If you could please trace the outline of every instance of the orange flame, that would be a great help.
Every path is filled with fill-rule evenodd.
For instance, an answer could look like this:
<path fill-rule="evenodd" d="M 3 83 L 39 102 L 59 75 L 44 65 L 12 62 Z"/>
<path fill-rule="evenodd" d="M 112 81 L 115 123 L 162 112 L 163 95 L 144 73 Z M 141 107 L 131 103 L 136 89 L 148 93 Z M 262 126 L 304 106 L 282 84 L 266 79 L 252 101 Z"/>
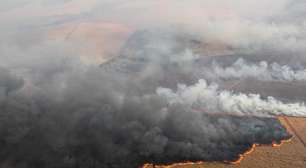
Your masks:
<path fill-rule="evenodd" d="M 292 140 L 292 136 L 291 138 L 285 140 L 281 140 L 281 142 L 279 143 L 274 142 L 272 143 L 272 147 L 279 147 L 283 145 L 285 143 L 287 143 L 291 141 Z"/>
<path fill-rule="evenodd" d="M 238 159 L 234 161 L 224 161 L 225 163 L 234 164 L 240 164 L 243 159 L 248 155 L 255 151 L 255 148 L 258 146 L 264 146 L 266 145 L 257 144 L 253 144 L 249 150 L 248 150 L 242 154 L 240 154 Z M 196 165 L 202 164 L 204 163 L 203 161 L 197 162 L 192 162 L 189 161 L 181 163 L 176 163 L 168 165 L 156 165 L 155 168 L 172 168 L 178 166 Z M 292 140 L 292 136 L 290 139 L 283 140 L 282 139 L 280 143 L 276 143 L 274 140 L 271 145 L 273 147 L 279 147 L 285 143 L 287 143 L 291 141 Z M 140 168 L 153 168 L 153 164 L 145 164 Z"/>
<path fill-rule="evenodd" d="M 176 163 L 168 165 L 156 165 L 154 168 L 171 168 L 179 166 L 183 166 L 194 165 L 199 165 L 205 163 L 202 161 L 197 162 L 185 161 L 187 162 L 180 163 Z M 141 167 L 142 168 L 153 168 L 153 165 L 154 164 L 146 164 Z"/>
<path fill-rule="evenodd" d="M 153 165 L 150 164 L 145 164 L 140 168 L 149 168 Z"/>
<path fill-rule="evenodd" d="M 240 154 L 238 159 L 234 161 L 228 162 L 226 163 L 235 164 L 239 164 L 245 157 L 245 156 L 250 154 L 254 151 L 257 146 L 264 146 L 266 145 L 257 144 L 253 144 L 251 148 L 249 150 L 242 154 Z M 287 143 L 291 141 L 292 140 L 292 136 L 291 138 L 285 140 L 281 140 L 281 142 L 280 143 L 276 143 L 274 140 L 271 145 L 273 147 L 278 147 L 282 146 L 285 143 Z"/>
<path fill-rule="evenodd" d="M 240 154 L 238 159 L 234 161 L 227 162 L 225 163 L 235 164 L 239 164 L 245 157 L 245 156 L 250 154 L 254 151 L 257 146 L 259 146 L 259 144 L 253 144 L 250 149 L 245 152 L 246 153 Z"/>
<path fill-rule="evenodd" d="M 172 168 L 177 166 L 181 166 L 194 165 L 202 164 L 204 163 L 203 161 L 197 162 L 192 162 L 189 161 L 181 163 L 176 163 L 168 165 L 158 165 L 154 166 L 153 164 L 145 164 L 140 168 Z M 255 148 L 258 146 L 268 146 L 266 145 L 259 144 L 253 143 L 255 144 L 252 144 L 251 148 L 242 154 L 240 154 L 238 159 L 234 161 L 224 161 L 224 163 L 235 164 L 240 164 L 243 159 L 248 155 L 255 151 Z M 273 147 L 279 147 L 286 143 L 290 142 L 292 140 L 293 136 L 291 138 L 279 141 L 281 142 L 279 143 L 275 142 L 277 141 L 272 141 L 272 144 L 268 145 L 269 146 L 271 145 Z"/>

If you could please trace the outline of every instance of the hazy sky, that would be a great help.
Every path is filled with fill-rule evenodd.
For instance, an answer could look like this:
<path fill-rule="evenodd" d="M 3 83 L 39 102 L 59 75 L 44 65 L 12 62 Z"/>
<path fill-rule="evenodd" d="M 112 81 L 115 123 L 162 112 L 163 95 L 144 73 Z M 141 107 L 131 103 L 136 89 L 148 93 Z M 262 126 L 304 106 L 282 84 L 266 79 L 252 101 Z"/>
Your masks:
<path fill-rule="evenodd" d="M 44 38 L 38 35 L 32 35 L 39 33 L 43 34 L 52 30 L 60 25 L 76 25 L 81 22 L 104 23 L 117 25 L 116 27 L 133 30 L 153 28 L 174 25 L 176 29 L 183 27 L 189 29 L 190 32 L 197 32 L 198 36 L 202 36 L 208 41 L 218 41 L 232 46 L 249 50 L 250 46 L 268 46 L 298 51 L 304 52 L 306 20 L 306 11 L 305 13 L 306 2 L 298 0 L 271 0 L 267 1 L 249 0 L 145 0 L 44 0 L 2 0 L 0 3 L 0 20 L 1 24 L 0 31 L 0 43 L 6 43 L 10 40 L 26 41 L 26 44 L 30 44 L 34 38 Z M 15 37 L 9 36 L 7 35 L 14 35 Z"/>
<path fill-rule="evenodd" d="M 172 25 L 182 25 L 209 32 L 211 28 L 214 32 L 208 34 L 220 34 L 219 30 L 228 34 L 237 34 L 246 31 L 251 32 L 254 30 L 243 30 L 247 27 L 253 27 L 253 29 L 269 29 L 276 24 L 277 29 L 288 31 L 288 27 L 294 27 L 294 29 L 304 29 L 306 23 L 305 18 L 306 14 L 305 10 L 306 2 L 298 0 L 270 0 L 266 1 L 250 0 L 149 0 L 134 0 L 130 1 L 126 0 L 2 0 L 0 3 L 0 20 L 2 27 L 8 27 L 19 28 L 36 26 L 60 24 L 78 20 L 97 20 L 139 28 L 156 27 Z"/>
<path fill-rule="evenodd" d="M 303 6 L 305 6 L 305 2 L 294 0 L 272 0 L 259 2 L 256 0 L 200 0 L 183 0 L 179 1 L 173 0 L 135 0 L 131 1 L 123 0 L 41 0 L 4 0 L 0 2 L 0 21 L 4 22 L 17 21 L 38 20 L 47 17 L 53 17 L 61 15 L 66 15 L 89 16 L 92 18 L 97 18 L 115 22 L 127 22 L 133 24 L 145 24 L 160 22 L 165 23 L 178 23 L 187 21 L 187 20 L 195 22 L 203 21 L 206 19 L 246 19 L 250 20 L 255 19 L 263 20 L 279 16 L 288 15 L 288 13 L 294 14 L 297 12 L 302 12 Z"/>

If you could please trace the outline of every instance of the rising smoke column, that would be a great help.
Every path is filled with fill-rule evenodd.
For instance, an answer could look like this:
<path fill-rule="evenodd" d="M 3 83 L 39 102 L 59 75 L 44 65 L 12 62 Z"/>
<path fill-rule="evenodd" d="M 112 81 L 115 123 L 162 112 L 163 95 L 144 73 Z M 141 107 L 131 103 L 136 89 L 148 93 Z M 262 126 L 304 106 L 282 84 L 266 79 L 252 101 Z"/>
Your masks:
<path fill-rule="evenodd" d="M 177 103 L 184 104 L 189 108 L 201 111 L 202 110 L 208 113 L 227 114 L 238 115 L 243 116 L 247 115 L 254 116 L 269 116 L 282 115 L 291 116 L 306 117 L 306 108 L 304 103 L 284 103 L 272 97 L 269 97 L 265 100 L 261 98 L 259 94 L 253 94 L 233 93 L 229 91 L 223 90 L 218 90 L 218 86 L 215 84 L 208 85 L 205 80 L 199 80 L 199 82 L 195 84 L 190 86 L 182 85 L 178 85 L 177 91 L 165 88 L 157 88 L 157 94 L 164 96 L 169 104 L 175 104 Z"/>
<path fill-rule="evenodd" d="M 301 81 L 305 82 L 306 78 L 306 69 L 299 69 L 295 70 L 289 66 L 285 65 L 280 65 L 277 63 L 272 63 L 270 64 L 265 61 L 263 61 L 256 63 L 250 63 L 246 61 L 242 58 L 240 58 L 231 65 L 225 67 L 215 62 L 208 68 L 207 67 L 203 68 L 202 73 L 205 76 L 212 78 L 219 79 L 227 80 L 234 79 L 239 79 L 254 78 L 258 80 L 269 81 L 282 81 L 286 82 Z"/>

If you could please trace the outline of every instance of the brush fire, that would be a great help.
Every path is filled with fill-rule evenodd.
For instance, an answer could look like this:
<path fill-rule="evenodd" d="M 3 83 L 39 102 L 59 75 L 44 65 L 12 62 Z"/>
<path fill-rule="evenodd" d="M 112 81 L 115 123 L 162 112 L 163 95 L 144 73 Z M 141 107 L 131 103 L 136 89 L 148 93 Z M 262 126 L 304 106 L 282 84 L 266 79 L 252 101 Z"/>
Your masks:
<path fill-rule="evenodd" d="M 248 155 L 255 151 L 256 147 L 261 146 L 265 146 L 280 147 L 285 143 L 289 143 L 292 139 L 292 137 L 291 137 L 287 139 L 280 140 L 280 142 L 278 143 L 274 141 L 273 140 L 271 144 L 257 144 L 255 143 L 251 145 L 251 147 L 242 153 L 240 154 L 238 154 L 238 158 L 236 160 L 228 161 L 220 161 L 227 164 L 231 164 L 235 165 L 236 164 L 240 164 L 243 159 Z M 182 167 L 190 165 L 202 165 L 206 163 L 203 161 L 192 162 L 190 161 L 185 161 L 187 162 L 175 163 L 167 165 L 163 165 L 147 164 L 149 163 L 144 164 L 141 168 L 167 168 Z"/>
<path fill-rule="evenodd" d="M 0 20 L 2 24 L 0 31 L 0 167 L 29 168 L 168 168 L 217 162 L 228 164 L 238 164 L 259 146 L 279 147 L 293 137 L 277 117 L 282 116 L 306 117 L 305 95 L 303 95 L 306 80 L 305 37 L 304 13 L 291 0 L 264 2 L 249 2 L 239 1 L 231 3 L 225 0 L 183 1 L 149 1 L 93 0 L 59 1 L 47 0 L 34 2 L 26 0 L 21 2 L 5 0 L 0 2 Z M 244 10 L 245 6 L 252 6 L 252 11 Z"/>

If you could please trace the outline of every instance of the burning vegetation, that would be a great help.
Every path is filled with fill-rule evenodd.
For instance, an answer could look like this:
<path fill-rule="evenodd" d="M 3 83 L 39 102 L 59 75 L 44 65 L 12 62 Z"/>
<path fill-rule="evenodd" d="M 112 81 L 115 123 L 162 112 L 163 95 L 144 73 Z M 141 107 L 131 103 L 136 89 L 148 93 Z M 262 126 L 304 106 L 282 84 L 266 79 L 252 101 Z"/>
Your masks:
<path fill-rule="evenodd" d="M 277 145 L 291 137 L 275 116 L 281 114 L 304 115 L 306 107 L 300 103 L 286 103 L 271 97 L 266 99 L 258 95 L 238 93 L 219 89 L 215 79 L 204 80 L 206 76 L 198 76 L 199 67 L 211 64 L 211 60 L 204 58 L 199 58 L 185 42 L 194 38 L 188 34 L 150 31 L 143 31 L 133 34 L 121 51 L 121 55 L 109 62 L 97 67 L 83 65 L 73 59 L 63 58 L 54 58 L 54 62 L 60 62 L 64 60 L 65 64 L 30 66 L 30 71 L 11 70 L 3 71 L 0 81 L 5 80 L 1 84 L 3 88 L 7 88 L 12 83 L 19 83 L 18 87 L 14 87 L 2 95 L 1 104 L 0 140 L 1 154 L 0 161 L 15 167 L 44 167 L 48 168 L 61 167 L 102 167 L 109 168 L 134 167 L 156 165 L 170 165 L 168 167 L 187 164 L 199 164 L 203 162 L 216 161 L 227 163 L 238 163 L 249 153 L 253 151 L 257 144 L 264 145 L 272 144 Z M 187 39 L 182 43 L 177 41 L 178 37 Z"/>
<path fill-rule="evenodd" d="M 292 137 L 276 117 L 280 115 L 306 117 L 305 94 L 293 100 L 287 86 L 296 82 L 305 87 L 306 76 L 305 41 L 306 33 L 305 24 L 297 20 L 287 25 L 286 20 L 280 21 L 288 12 L 276 18 L 257 16 L 249 20 L 248 16 L 236 17 L 245 11 L 233 12 L 227 8 L 218 10 L 218 17 L 208 17 L 204 24 L 198 22 L 212 12 L 202 9 L 205 5 L 195 5 L 201 7 L 198 12 L 194 12 L 195 7 L 181 11 L 182 7 L 197 3 L 187 1 L 163 1 L 166 5 L 154 1 L 144 8 L 143 14 L 149 12 L 149 22 L 140 15 L 130 20 L 120 12 L 129 9 L 127 13 L 142 10 L 142 5 L 148 3 L 142 1 L 131 9 L 132 2 L 118 1 L 120 5 L 112 8 L 113 0 L 101 5 L 107 7 L 92 13 L 88 12 L 91 8 L 84 10 L 84 15 L 77 12 L 77 16 L 49 13 L 55 17 L 53 22 L 43 18 L 38 18 L 47 22 L 38 24 L 33 34 L 29 30 L 36 26 L 19 25 L 19 20 L 6 22 L 15 26 L 14 32 L 9 27 L 0 32 L 0 167 L 29 168 L 97 168 L 174 167 L 184 165 L 201 164 L 205 162 L 220 162 L 237 165 L 247 155 L 254 151 L 257 146 L 266 145 L 277 147 Z M 88 17 L 95 17 L 101 11 L 108 16 L 105 20 L 119 19 L 121 23 L 104 25 L 97 29 L 90 29 L 94 24 L 83 24 L 75 27 L 75 23 L 79 23 Z M 73 28 L 63 40 L 46 38 L 43 31 L 47 31 L 66 22 L 70 22 Z M 191 27 L 171 26 L 151 23 L 152 19 L 157 22 L 168 15 L 174 20 L 181 20 Z M 101 35 L 106 39 L 98 40 L 103 46 L 93 46 L 82 39 L 95 37 L 101 34 L 91 31 L 103 31 Z M 94 60 L 99 56 L 86 56 L 92 52 L 84 52 L 83 47 L 89 50 L 98 49 L 100 54 L 110 54 L 101 59 Z M 259 94 L 255 89 L 262 89 L 260 82 L 271 82 L 264 88 L 275 94 Z M 252 88 L 245 91 L 234 90 L 243 81 L 251 81 L 245 88 Z M 276 87 L 280 81 L 287 92 L 280 94 Z M 76 38 L 72 38 L 74 33 L 85 26 L 86 30 Z M 49 4 L 47 0 L 43 3 L 35 3 L 35 9 Z M 189 13 L 191 17 L 181 17 L 182 13 Z M 108 30 L 113 30 L 110 36 L 103 34 Z M 152 18 L 160 12 L 164 14 L 158 18 Z M 304 93 L 303 89 L 291 87 L 299 92 Z M 150 5 L 157 7 L 152 14 Z M 188 23 L 196 17 L 196 24 Z M 56 7 L 62 2 L 51 2 Z M 26 19 L 26 22 L 35 22 L 35 19 Z M 162 9 L 165 5 L 174 10 Z M 115 48 L 113 43 L 121 43 Z M 25 4 L 25 10 L 31 7 Z M 94 22 L 97 18 L 88 19 Z M 6 16 L 17 14 L 13 12 Z M 14 3 L 7 3 L 15 7 Z M 226 17 L 233 17 L 227 21 Z M 162 23 L 170 21 L 165 19 Z M 127 38 L 125 42 L 120 40 Z"/>
<path fill-rule="evenodd" d="M 262 146 L 281 147 L 284 143 L 288 143 L 292 140 L 292 136 L 287 137 L 287 138 L 279 140 L 278 142 L 273 140 L 271 144 L 263 144 L 253 143 L 250 148 L 240 154 L 238 154 L 238 158 L 234 160 L 226 160 L 220 161 L 218 162 L 222 162 L 226 164 L 240 164 L 243 159 L 248 155 L 255 151 L 256 147 L 261 146 Z M 179 166 L 197 165 L 201 165 L 205 164 L 205 161 L 198 161 L 194 162 L 188 161 L 184 161 L 186 162 L 167 164 L 168 165 L 163 165 L 147 164 L 149 163 L 144 164 L 141 168 L 171 168 Z"/>
<path fill-rule="evenodd" d="M 281 147 L 284 143 L 288 143 L 292 141 L 293 136 L 291 136 L 281 140 L 278 142 L 273 140 L 271 144 L 261 144 L 253 143 L 251 147 L 241 154 L 239 154 L 237 159 L 236 160 L 228 161 L 223 161 L 220 163 L 231 164 L 240 164 L 243 159 L 248 155 L 255 151 L 256 147 L 265 146 L 277 147 Z M 145 164 L 140 168 L 171 168 L 179 166 L 199 165 L 202 165 L 206 163 L 203 161 L 194 162 L 186 161 L 187 162 L 176 163 L 165 165 L 146 164 Z M 288 125 L 289 124 L 290 124 L 286 116 L 282 116 Z"/>

